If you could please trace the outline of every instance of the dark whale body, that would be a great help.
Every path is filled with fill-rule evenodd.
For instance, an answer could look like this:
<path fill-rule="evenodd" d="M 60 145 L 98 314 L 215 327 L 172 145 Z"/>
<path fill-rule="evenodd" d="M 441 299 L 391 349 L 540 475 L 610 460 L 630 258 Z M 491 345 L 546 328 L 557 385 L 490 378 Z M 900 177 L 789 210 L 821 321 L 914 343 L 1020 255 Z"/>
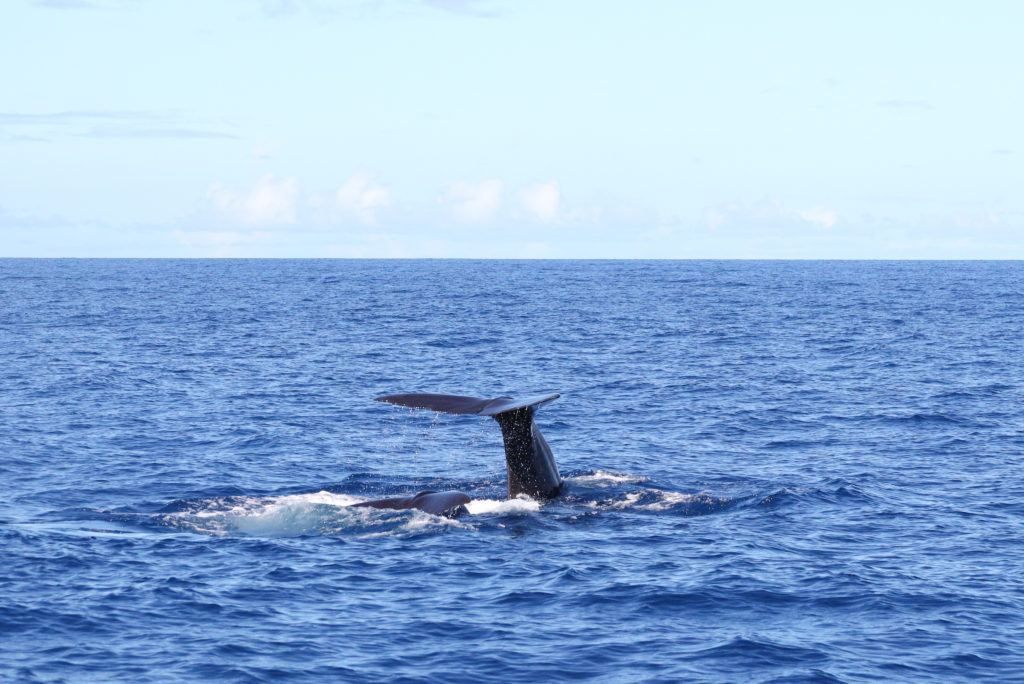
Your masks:
<path fill-rule="evenodd" d="M 472 499 L 469 496 L 460 492 L 438 492 L 431 490 L 425 490 L 410 496 L 393 498 L 364 502 L 351 505 L 355 507 L 367 507 L 398 510 L 415 509 L 437 515 L 456 515 L 462 511 L 458 510 Z"/>
<path fill-rule="evenodd" d="M 426 394 L 397 394 L 379 397 L 375 400 L 397 405 L 459 415 L 471 414 L 492 417 L 497 421 L 502 431 L 507 467 L 508 497 L 513 498 L 521 494 L 536 498 L 544 499 L 556 497 L 563 492 L 564 486 L 550 448 L 533 418 L 539 405 L 558 398 L 558 394 L 532 396 L 519 400 L 508 397 L 488 399 L 454 395 Z M 367 502 L 356 505 L 398 509 L 415 508 L 431 513 L 442 513 L 470 501 L 469 496 L 459 492 L 438 493 L 434 492 L 421 492 L 411 497 Z M 432 510 L 442 506 L 440 511 Z M 453 503 L 462 498 L 466 500 Z"/>

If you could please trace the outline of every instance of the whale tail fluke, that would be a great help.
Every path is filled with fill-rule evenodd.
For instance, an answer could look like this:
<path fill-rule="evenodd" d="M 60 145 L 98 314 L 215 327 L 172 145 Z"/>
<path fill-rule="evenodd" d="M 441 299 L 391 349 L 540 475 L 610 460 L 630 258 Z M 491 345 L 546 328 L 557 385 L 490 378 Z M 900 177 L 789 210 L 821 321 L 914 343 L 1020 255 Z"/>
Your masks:
<path fill-rule="evenodd" d="M 523 494 L 538 498 L 550 498 L 562 493 L 563 482 L 559 474 L 550 448 L 533 418 L 539 405 L 558 398 L 560 394 L 536 395 L 517 400 L 510 397 L 487 399 L 455 395 L 429 394 L 396 394 L 379 397 L 375 400 L 402 406 L 458 415 L 471 414 L 492 417 L 498 422 L 502 432 L 505 449 L 508 478 L 508 494 L 510 498 Z"/>
<path fill-rule="evenodd" d="M 500 397 L 492 399 L 484 399 L 466 396 L 418 393 L 389 395 L 378 397 L 374 400 L 402 406 L 458 415 L 473 414 L 492 417 L 502 413 L 535 406 L 559 398 L 560 394 L 537 395 L 518 400 L 508 397 Z"/>

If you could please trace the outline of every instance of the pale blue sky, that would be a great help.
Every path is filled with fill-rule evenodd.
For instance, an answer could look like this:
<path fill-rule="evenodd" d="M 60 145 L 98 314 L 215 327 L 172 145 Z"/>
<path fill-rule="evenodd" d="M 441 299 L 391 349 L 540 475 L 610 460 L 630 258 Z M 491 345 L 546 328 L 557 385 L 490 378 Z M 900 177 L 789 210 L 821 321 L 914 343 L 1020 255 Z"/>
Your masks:
<path fill-rule="evenodd" d="M 320 256 L 788 258 L 1024 258 L 1024 2 L 729 2 L 550 0 L 266 0 L 10 0 L 0 12 L 0 256 Z"/>

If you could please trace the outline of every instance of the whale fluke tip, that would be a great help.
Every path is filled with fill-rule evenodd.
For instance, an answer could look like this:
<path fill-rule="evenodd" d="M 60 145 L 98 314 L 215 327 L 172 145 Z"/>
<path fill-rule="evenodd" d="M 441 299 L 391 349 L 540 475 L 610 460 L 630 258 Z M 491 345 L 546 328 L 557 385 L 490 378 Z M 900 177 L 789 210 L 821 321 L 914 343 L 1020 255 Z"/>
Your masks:
<path fill-rule="evenodd" d="M 444 413 L 460 415 L 472 414 L 493 417 L 499 414 L 538 405 L 559 398 L 560 394 L 535 395 L 519 399 L 505 396 L 489 399 L 465 396 L 421 393 L 381 395 L 374 400 L 406 407 L 424 409 Z"/>

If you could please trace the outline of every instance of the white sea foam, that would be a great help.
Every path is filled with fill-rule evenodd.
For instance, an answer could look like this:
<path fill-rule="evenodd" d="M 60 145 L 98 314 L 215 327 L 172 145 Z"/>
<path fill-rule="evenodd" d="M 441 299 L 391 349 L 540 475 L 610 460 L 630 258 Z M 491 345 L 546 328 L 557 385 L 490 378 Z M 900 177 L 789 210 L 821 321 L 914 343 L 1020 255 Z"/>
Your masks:
<path fill-rule="evenodd" d="M 463 523 L 457 519 L 431 514 L 416 510 L 413 510 L 411 519 L 399 528 L 402 531 L 418 531 L 438 527 L 457 527 L 470 529 L 472 527 Z"/>
<path fill-rule="evenodd" d="M 362 502 L 368 499 L 345 494 L 337 494 L 322 490 L 314 493 L 294 495 L 287 495 L 275 497 L 271 497 L 274 503 L 287 505 L 299 503 L 321 504 L 340 507 Z"/>
<path fill-rule="evenodd" d="M 361 536 L 384 536 L 421 531 L 430 527 L 465 526 L 457 521 L 416 510 L 395 511 L 351 506 L 367 499 L 321 491 L 315 493 L 269 497 L 210 499 L 200 509 L 165 514 L 175 526 L 197 532 L 218 535 L 239 534 L 262 537 L 299 536 L 309 534 L 329 534 L 370 532 Z"/>
<path fill-rule="evenodd" d="M 199 503 L 197 507 L 164 515 L 175 527 L 205 534 L 224 535 L 237 534 L 260 537 L 282 537 L 315 534 L 352 534 L 360 538 L 393 536 L 451 527 L 473 529 L 467 522 L 426 513 L 415 509 L 397 511 L 351 506 L 368 499 L 348 495 L 322 491 L 314 493 L 265 497 L 233 497 L 210 499 Z M 527 515 L 540 511 L 540 502 L 525 496 L 509 500 L 475 499 L 465 505 L 470 514 Z"/>
<path fill-rule="evenodd" d="M 314 493 L 268 497 L 242 497 L 227 499 L 217 498 L 206 501 L 206 507 L 198 510 L 185 511 L 169 514 L 176 516 L 201 518 L 230 516 L 237 517 L 257 517 L 276 513 L 285 508 L 300 508 L 316 505 L 343 507 L 365 500 L 352 496 L 321 491 Z"/>
<path fill-rule="evenodd" d="M 667 491 L 659 491 L 660 498 L 653 502 L 636 507 L 648 510 L 665 510 L 679 504 L 689 504 L 701 499 L 700 495 L 689 494 Z"/>
<path fill-rule="evenodd" d="M 626 495 L 625 499 L 610 502 L 607 506 L 611 508 L 622 509 L 634 507 L 642 496 L 642 492 L 634 492 Z"/>
<path fill-rule="evenodd" d="M 474 529 L 473 526 L 456 519 L 430 514 L 412 509 L 401 511 L 400 515 L 407 518 L 405 522 L 396 527 L 355 535 L 359 539 L 367 539 L 383 537 L 402 536 L 412 533 L 416 533 L 447 528 Z M 369 516 L 376 516 L 379 522 L 383 519 L 379 510 L 367 508 L 352 509 L 364 513 Z"/>
<path fill-rule="evenodd" d="M 646 482 L 650 479 L 645 476 L 626 473 L 619 473 L 603 470 L 597 470 L 590 474 L 566 478 L 567 482 L 590 486 L 606 486 L 616 484 L 633 484 Z"/>
<path fill-rule="evenodd" d="M 517 498 L 504 500 L 490 499 L 474 499 L 465 505 L 470 514 L 476 515 L 481 514 L 520 515 L 530 514 L 540 510 L 542 504 L 538 501 L 521 495 Z"/>
<path fill-rule="evenodd" d="M 707 495 L 699 494 L 690 494 L 661 490 L 647 489 L 641 491 L 628 493 L 624 498 L 608 502 L 592 502 L 587 505 L 592 508 L 601 508 L 659 511 L 668 509 L 680 504 L 690 504 L 711 499 Z"/>

